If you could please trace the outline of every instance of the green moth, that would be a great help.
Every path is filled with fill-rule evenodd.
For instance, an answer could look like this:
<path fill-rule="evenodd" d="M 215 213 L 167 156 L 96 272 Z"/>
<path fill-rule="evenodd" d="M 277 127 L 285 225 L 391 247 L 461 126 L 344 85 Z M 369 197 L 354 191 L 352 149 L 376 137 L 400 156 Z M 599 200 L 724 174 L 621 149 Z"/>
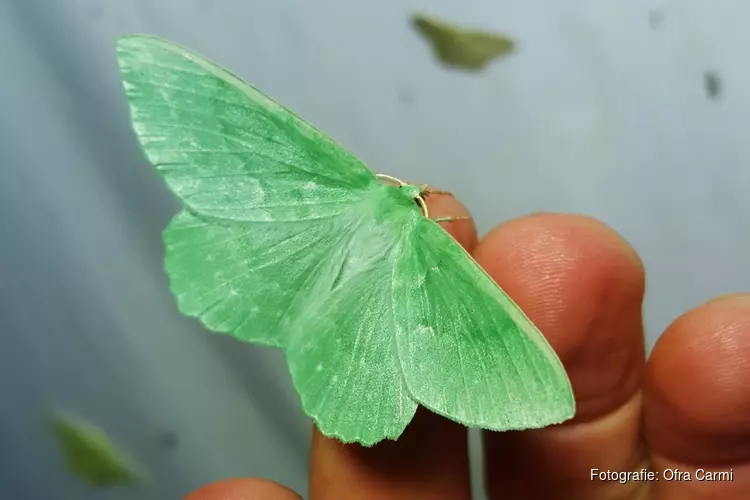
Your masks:
<path fill-rule="evenodd" d="M 537 428 L 566 420 L 575 414 L 571 386 L 559 359 L 530 320 L 440 225 L 429 218 L 424 198 L 428 190 L 370 171 L 361 161 L 297 115 L 197 53 L 161 39 L 141 35 L 121 38 L 117 43 L 118 59 L 135 132 L 148 159 L 184 207 L 164 230 L 166 272 L 181 313 L 197 318 L 210 330 L 231 335 L 240 340 L 283 349 L 302 407 L 324 435 L 367 446 L 400 436 L 420 405 L 468 426 L 497 430 Z"/>
<path fill-rule="evenodd" d="M 444 65 L 460 69 L 472 71 L 479 71 L 483 69 L 492 61 L 499 57 L 508 55 L 514 51 L 516 47 L 513 40 L 504 36 L 483 31 L 462 28 L 423 14 L 414 14 L 411 19 L 413 27 L 431 44 L 435 57 Z"/>
<path fill-rule="evenodd" d="M 93 487 L 105 487 L 134 485 L 142 482 L 143 478 L 141 473 L 133 463 L 121 452 L 117 448 L 104 431 L 95 426 L 76 417 L 61 414 L 55 416 L 52 421 L 52 429 L 62 448 L 69 472 L 87 484 Z"/>

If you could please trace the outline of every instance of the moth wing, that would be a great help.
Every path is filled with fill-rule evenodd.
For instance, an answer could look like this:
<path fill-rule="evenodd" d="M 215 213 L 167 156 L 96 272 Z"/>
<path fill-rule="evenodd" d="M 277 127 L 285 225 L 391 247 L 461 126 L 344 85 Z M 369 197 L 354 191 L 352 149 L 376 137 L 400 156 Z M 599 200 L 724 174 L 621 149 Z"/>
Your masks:
<path fill-rule="evenodd" d="M 289 313 L 293 302 L 307 295 L 307 288 L 328 261 L 341 239 L 341 234 L 346 228 L 341 218 L 337 217 L 306 221 L 287 222 L 283 224 L 243 222 L 208 218 L 183 210 L 175 216 L 164 231 L 165 255 L 165 269 L 169 278 L 170 288 L 182 313 L 199 319 L 206 327 L 215 332 L 230 334 L 239 340 L 258 343 L 271 347 L 284 347 L 287 331 L 280 322 Z"/>
<path fill-rule="evenodd" d="M 396 352 L 394 311 L 392 302 L 394 265 L 401 250 L 402 230 L 397 223 L 372 226 L 364 222 L 351 226 L 345 239 L 329 257 L 329 265 L 318 281 L 306 291 L 308 299 L 289 315 L 290 338 L 285 351 L 293 382 L 300 396 L 305 413 L 312 417 L 322 434 L 347 442 L 356 442 L 368 446 L 386 439 L 397 439 L 414 416 L 417 405 L 410 397 L 400 370 Z"/>
<path fill-rule="evenodd" d="M 393 305 L 395 312 L 397 349 L 402 373 L 412 399 L 435 412 L 468 426 L 500 431 L 543 427 L 564 421 L 574 416 L 575 406 L 571 385 L 561 362 L 544 337 L 520 309 L 498 286 L 492 279 L 446 231 L 433 221 L 421 217 L 395 264 Z"/>
<path fill-rule="evenodd" d="M 117 42 L 118 60 L 134 130 L 148 160 L 162 176 L 184 207 L 195 213 L 218 218 L 260 222 L 308 220 L 340 214 L 358 199 L 360 191 L 368 188 L 375 179 L 374 174 L 355 157 L 311 125 L 261 92 L 199 54 L 168 41 L 149 36 L 135 35 L 121 38 Z"/>
<path fill-rule="evenodd" d="M 134 129 L 147 157 L 185 208 L 169 225 L 164 234 L 166 249 L 165 267 L 182 313 L 199 318 L 209 329 L 272 346 L 283 346 L 283 331 L 279 329 L 279 319 L 332 249 L 343 218 L 352 211 L 376 181 L 373 173 L 356 158 L 301 118 L 201 55 L 173 43 L 153 37 L 139 35 L 120 38 L 116 49 Z"/>

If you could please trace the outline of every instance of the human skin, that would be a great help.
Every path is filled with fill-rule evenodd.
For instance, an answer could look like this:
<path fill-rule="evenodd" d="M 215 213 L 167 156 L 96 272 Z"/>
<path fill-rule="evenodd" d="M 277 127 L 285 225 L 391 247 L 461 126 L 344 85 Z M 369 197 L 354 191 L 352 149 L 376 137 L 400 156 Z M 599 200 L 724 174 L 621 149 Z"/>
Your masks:
<path fill-rule="evenodd" d="M 561 425 L 530 431 L 484 434 L 486 491 L 492 500 L 631 500 L 647 498 L 659 500 L 750 499 L 750 294 L 726 295 L 696 307 L 675 320 L 660 337 L 648 360 L 645 355 L 642 318 L 645 272 L 638 255 L 616 232 L 597 220 L 585 216 L 542 213 L 516 219 L 496 227 L 480 241 L 470 219 L 443 224 L 533 320 L 561 358 L 573 385 L 577 403 L 576 417 Z M 313 430 L 309 500 L 470 500 L 466 428 L 421 409 L 400 439 L 370 448 L 341 444 Z M 188 500 L 298 500 L 302 497 L 282 486 L 259 478 L 236 478 L 209 484 L 184 497 Z M 733 481 L 714 482 L 666 480 L 663 475 L 665 469 L 733 471 Z M 635 471 L 645 468 L 660 474 L 660 481 L 593 481 L 591 470 Z M 430 197 L 430 216 L 467 215 L 464 207 L 448 195 Z"/>

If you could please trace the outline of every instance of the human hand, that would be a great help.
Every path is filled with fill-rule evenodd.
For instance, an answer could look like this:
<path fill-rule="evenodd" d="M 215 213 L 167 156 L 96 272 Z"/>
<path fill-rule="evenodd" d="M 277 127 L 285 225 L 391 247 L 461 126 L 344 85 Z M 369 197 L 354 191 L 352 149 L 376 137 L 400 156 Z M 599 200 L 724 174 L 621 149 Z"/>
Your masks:
<path fill-rule="evenodd" d="M 537 214 L 502 224 L 478 242 L 471 220 L 443 224 L 533 320 L 555 349 L 568 371 L 577 400 L 576 418 L 561 425 L 525 432 L 484 433 L 486 490 L 490 499 L 527 500 L 541 499 L 601 500 L 653 498 L 659 500 L 725 499 L 750 499 L 750 294 L 717 298 L 684 314 L 665 330 L 646 363 L 641 310 L 644 290 L 644 271 L 638 257 L 627 243 L 601 222 L 579 215 Z M 309 499 L 314 500 L 458 500 L 470 499 L 466 428 L 421 409 L 400 439 L 370 448 L 341 444 L 313 432 Z M 300 500 L 294 492 L 268 481 L 248 478 L 226 480 L 203 487 L 187 496 L 185 500 Z M 592 476 L 595 469 L 620 473 L 645 469 L 655 474 L 651 481 L 604 481 Z M 430 212 L 436 216 L 466 215 L 464 208 L 447 195 L 430 198 Z M 732 480 L 707 482 L 699 470 L 732 473 Z"/>

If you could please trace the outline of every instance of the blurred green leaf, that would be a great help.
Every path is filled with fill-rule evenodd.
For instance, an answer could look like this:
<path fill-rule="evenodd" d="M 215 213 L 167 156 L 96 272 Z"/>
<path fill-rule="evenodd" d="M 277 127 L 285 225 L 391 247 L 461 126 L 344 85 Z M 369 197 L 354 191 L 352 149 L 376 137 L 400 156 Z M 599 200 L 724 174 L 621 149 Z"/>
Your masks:
<path fill-rule="evenodd" d="M 95 487 L 127 486 L 141 483 L 144 479 L 142 475 L 131 461 L 120 452 L 104 431 L 97 427 L 72 416 L 59 414 L 54 417 L 52 423 L 53 430 L 63 450 L 68 469 L 73 474 L 89 485 Z"/>
<path fill-rule="evenodd" d="M 464 70 L 479 71 L 485 68 L 492 60 L 512 53 L 516 47 L 515 41 L 505 36 L 477 30 L 462 28 L 440 20 L 421 14 L 414 14 L 411 20 L 414 27 L 421 35 L 431 43 L 435 57 L 445 65 Z"/>

